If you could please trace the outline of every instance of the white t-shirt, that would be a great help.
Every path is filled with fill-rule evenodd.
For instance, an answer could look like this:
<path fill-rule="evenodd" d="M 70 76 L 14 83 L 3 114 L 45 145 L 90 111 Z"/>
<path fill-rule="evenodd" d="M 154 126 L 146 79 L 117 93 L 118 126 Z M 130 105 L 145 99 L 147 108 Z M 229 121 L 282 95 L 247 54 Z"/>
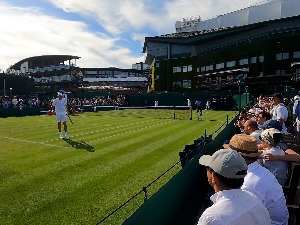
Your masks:
<path fill-rule="evenodd" d="M 230 190 L 226 190 L 220 191 L 214 194 L 211 198 L 214 204 L 210 207 L 205 210 L 198 221 L 198 225 L 238 225 L 270 225 L 271 221 L 268 212 L 266 208 L 258 198 L 253 194 L 247 191 L 240 189 L 232 189 Z"/>
<path fill-rule="evenodd" d="M 275 120 L 284 119 L 282 120 L 286 121 L 288 117 L 288 111 L 286 107 L 281 103 L 275 106 L 274 107 L 273 115 L 272 119 Z M 288 133 L 287 132 L 287 129 L 285 125 L 285 123 L 283 123 L 282 126 L 282 131 L 280 131 L 284 134 Z"/>
<path fill-rule="evenodd" d="M 260 130 L 256 130 L 254 131 L 249 135 L 255 138 L 258 144 L 261 144 L 261 140 L 260 139 L 261 135 L 261 131 Z"/>
<path fill-rule="evenodd" d="M 59 98 L 55 98 L 57 99 L 54 99 L 52 104 L 55 108 L 56 115 L 57 114 L 65 114 L 66 112 L 67 99 L 63 98 L 60 100 Z"/>
<path fill-rule="evenodd" d="M 274 161 L 271 161 L 263 159 L 262 161 L 262 165 L 268 169 L 276 178 L 281 185 L 284 185 L 286 180 L 288 167 L 288 163 L 285 161 L 278 160 Z M 261 155 L 262 159 L 264 155 L 268 153 L 275 155 L 285 155 L 285 153 L 281 148 L 277 147 L 272 147 L 272 148 L 268 150 L 264 150 Z"/>

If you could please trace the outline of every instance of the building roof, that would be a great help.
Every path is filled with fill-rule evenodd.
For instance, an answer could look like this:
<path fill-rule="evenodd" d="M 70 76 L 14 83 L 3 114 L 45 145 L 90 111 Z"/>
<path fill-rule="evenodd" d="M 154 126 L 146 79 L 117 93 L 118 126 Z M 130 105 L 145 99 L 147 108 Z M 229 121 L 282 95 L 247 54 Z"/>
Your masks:
<path fill-rule="evenodd" d="M 64 62 L 65 61 L 74 59 L 78 59 L 81 57 L 69 55 L 43 55 L 41 56 L 37 56 L 26 58 L 16 63 L 9 68 L 12 69 L 18 70 L 22 69 L 20 68 L 23 63 L 28 62 L 28 64 L 29 68 L 42 67 L 48 66 L 57 65 Z"/>
<path fill-rule="evenodd" d="M 243 32 L 248 32 L 254 30 L 261 29 L 261 34 L 262 32 L 266 35 L 283 32 L 283 30 L 292 29 L 300 25 L 292 22 L 300 18 L 300 15 L 292 17 L 261 22 L 253 24 L 240 26 L 228 27 L 218 28 L 199 31 L 187 32 L 168 34 L 152 37 L 146 37 L 144 42 L 143 53 L 147 53 L 147 46 L 149 42 L 160 43 L 167 43 L 179 45 L 193 45 L 197 43 L 202 43 L 208 41 L 216 40 L 227 36 L 236 34 L 238 35 Z M 274 24 L 279 24 L 278 27 L 274 28 Z"/>

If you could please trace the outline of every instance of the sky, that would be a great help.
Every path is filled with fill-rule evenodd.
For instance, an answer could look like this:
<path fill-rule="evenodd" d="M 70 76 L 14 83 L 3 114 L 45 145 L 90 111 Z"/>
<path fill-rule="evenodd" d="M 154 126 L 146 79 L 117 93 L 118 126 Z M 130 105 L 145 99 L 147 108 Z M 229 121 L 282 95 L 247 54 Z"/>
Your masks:
<path fill-rule="evenodd" d="M 72 55 L 81 57 L 76 63 L 78 67 L 87 68 L 95 67 L 102 68 L 108 67 L 131 68 L 134 63 L 144 62 L 143 46 L 146 37 L 151 37 L 164 34 L 175 33 L 175 22 L 188 18 L 200 16 L 203 20 L 247 7 L 271 0 L 163 0 L 0 0 L 0 72 L 5 71 L 12 65 L 25 58 L 43 55 Z"/>

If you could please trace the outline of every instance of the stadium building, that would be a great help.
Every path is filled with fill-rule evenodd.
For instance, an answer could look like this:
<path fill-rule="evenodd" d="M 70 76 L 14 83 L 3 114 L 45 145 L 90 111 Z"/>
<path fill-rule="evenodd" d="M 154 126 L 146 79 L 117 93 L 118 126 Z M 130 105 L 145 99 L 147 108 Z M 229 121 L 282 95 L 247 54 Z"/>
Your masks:
<path fill-rule="evenodd" d="M 104 68 L 82 68 L 81 70 L 84 75 L 83 82 L 83 87 L 91 89 L 114 89 L 118 90 L 123 89 L 127 89 L 145 92 L 147 89 L 149 76 L 149 72 L 150 66 L 141 62 L 132 65 L 132 69 L 123 69 L 114 67 Z"/>
<path fill-rule="evenodd" d="M 183 21 L 177 21 L 175 25 L 176 33 L 145 38 L 143 51 L 146 55 L 146 63 L 152 64 L 151 87 L 152 91 L 170 91 L 193 92 L 212 90 L 227 90 L 250 89 L 252 93 L 266 93 L 299 91 L 300 71 L 300 8 L 299 0 L 274 0 L 226 14 L 217 16 L 211 19 L 203 20 L 199 17 L 195 19 L 183 19 Z"/>
<path fill-rule="evenodd" d="M 80 79 L 83 75 L 76 64 L 76 60 L 81 58 L 77 56 L 67 55 L 44 55 L 42 56 L 37 56 L 26 58 L 18 62 L 13 65 L 8 69 L 9 73 L 17 74 L 26 75 L 34 79 L 35 92 L 54 92 L 60 89 L 72 90 L 77 88 L 80 84 Z"/>
<path fill-rule="evenodd" d="M 132 65 L 132 69 L 124 69 L 112 67 L 108 68 L 80 68 L 75 61 L 81 58 L 77 56 L 67 55 L 44 55 L 42 56 L 36 56 L 24 59 L 14 64 L 8 69 L 8 73 L 18 75 L 24 75 L 34 79 L 35 92 L 40 93 L 53 93 L 60 89 L 72 92 L 87 90 L 90 91 L 106 89 L 139 91 L 146 92 L 148 85 L 149 70 L 150 66 L 142 62 L 138 63 Z"/>

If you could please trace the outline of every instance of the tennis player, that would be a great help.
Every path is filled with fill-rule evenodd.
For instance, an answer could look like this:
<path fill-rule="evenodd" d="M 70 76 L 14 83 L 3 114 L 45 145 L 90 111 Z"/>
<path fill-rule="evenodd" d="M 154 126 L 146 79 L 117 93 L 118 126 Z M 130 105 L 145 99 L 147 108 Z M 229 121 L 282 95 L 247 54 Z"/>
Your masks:
<path fill-rule="evenodd" d="M 59 92 L 58 91 L 58 95 L 56 99 L 54 99 L 52 105 L 55 109 L 56 119 L 58 124 L 58 128 L 59 134 L 61 139 L 69 139 L 69 137 L 67 131 L 67 116 L 66 116 L 68 112 L 67 105 L 67 99 L 65 98 L 63 98 L 63 93 Z M 61 129 L 61 123 L 63 123 L 64 129 L 64 135 L 62 134 Z"/>

